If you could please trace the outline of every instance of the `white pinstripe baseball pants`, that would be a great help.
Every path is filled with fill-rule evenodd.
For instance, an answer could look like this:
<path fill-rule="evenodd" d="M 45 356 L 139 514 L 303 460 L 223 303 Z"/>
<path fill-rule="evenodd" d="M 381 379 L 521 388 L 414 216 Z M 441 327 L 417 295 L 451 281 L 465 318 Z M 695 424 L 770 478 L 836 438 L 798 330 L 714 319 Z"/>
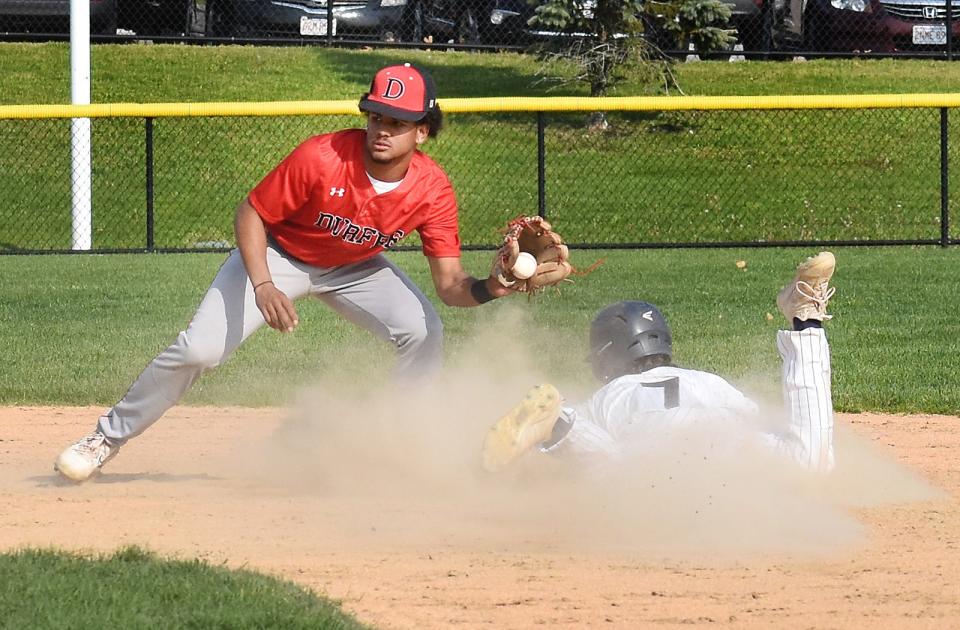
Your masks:
<path fill-rule="evenodd" d="M 831 386 L 831 370 L 830 351 L 825 332 L 822 328 L 809 328 L 802 331 L 778 331 L 777 346 L 782 359 L 782 384 L 784 404 L 788 417 L 787 437 L 780 440 L 779 449 L 785 452 L 804 468 L 814 472 L 828 472 L 834 468 L 834 419 Z"/>

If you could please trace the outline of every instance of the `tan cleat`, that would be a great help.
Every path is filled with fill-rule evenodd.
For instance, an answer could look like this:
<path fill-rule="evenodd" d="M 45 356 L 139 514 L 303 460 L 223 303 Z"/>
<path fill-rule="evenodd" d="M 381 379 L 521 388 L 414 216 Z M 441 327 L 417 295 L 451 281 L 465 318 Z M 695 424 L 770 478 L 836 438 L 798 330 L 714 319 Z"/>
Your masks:
<path fill-rule="evenodd" d="M 487 432 L 484 442 L 482 454 L 483 466 L 488 472 L 497 472 L 504 469 L 525 453 L 537 445 L 549 439 L 559 416 L 562 399 L 557 389 L 548 383 L 530 389 L 525 398 L 505 415 Z"/>
<path fill-rule="evenodd" d="M 54 470 L 66 478 L 76 482 L 82 482 L 88 479 L 119 452 L 120 447 L 109 443 L 103 433 L 97 430 L 65 449 L 58 457 L 54 464 Z"/>
<path fill-rule="evenodd" d="M 836 263 L 834 255 L 827 250 L 807 259 L 798 266 L 794 279 L 779 292 L 777 299 L 777 306 L 789 322 L 795 319 L 802 321 L 812 320 L 824 321 L 833 317 L 826 313 L 826 306 L 836 289 L 827 286 L 834 272 Z"/>

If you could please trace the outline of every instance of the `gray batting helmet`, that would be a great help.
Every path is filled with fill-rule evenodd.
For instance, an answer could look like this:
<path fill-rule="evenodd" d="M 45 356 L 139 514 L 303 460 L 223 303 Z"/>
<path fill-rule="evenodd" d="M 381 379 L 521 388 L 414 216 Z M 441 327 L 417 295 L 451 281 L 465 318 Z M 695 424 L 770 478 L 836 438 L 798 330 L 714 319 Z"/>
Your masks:
<path fill-rule="evenodd" d="M 642 301 L 623 301 L 604 308 L 594 317 L 590 329 L 590 360 L 594 374 L 600 381 L 607 382 L 625 374 L 636 373 L 644 358 L 657 356 L 663 358 L 663 363 L 670 363 L 672 359 L 672 335 L 665 318 L 655 305 Z"/>

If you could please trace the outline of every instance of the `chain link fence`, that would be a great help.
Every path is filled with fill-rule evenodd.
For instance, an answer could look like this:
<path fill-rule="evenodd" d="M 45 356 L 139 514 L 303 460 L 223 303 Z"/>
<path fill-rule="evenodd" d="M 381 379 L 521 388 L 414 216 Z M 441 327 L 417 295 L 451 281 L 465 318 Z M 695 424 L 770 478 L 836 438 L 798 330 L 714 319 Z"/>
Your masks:
<path fill-rule="evenodd" d="M 96 41 L 119 41 L 147 38 L 203 43 L 228 41 L 339 45 L 349 44 L 519 48 L 576 34 L 544 31 L 528 24 L 538 3 L 525 0 L 90 0 L 91 33 Z M 960 0 L 724 0 L 732 9 L 728 27 L 736 30 L 738 55 L 779 56 L 799 54 L 844 55 L 904 55 L 953 59 L 960 34 Z M 0 0 L 0 40 L 63 39 L 69 34 L 70 0 Z M 695 53 L 686 43 L 666 36 L 654 4 L 641 16 L 647 27 L 645 37 L 672 56 Z M 586 1 L 582 9 L 588 13 L 597 2 Z"/>
<path fill-rule="evenodd" d="M 570 243 L 583 247 L 748 246 L 803 244 L 951 244 L 959 241 L 948 219 L 957 202 L 957 131 L 950 131 L 948 108 L 922 108 L 647 111 L 607 111 L 608 129 L 598 132 L 587 127 L 588 112 L 448 113 L 445 130 L 424 148 L 445 168 L 454 184 L 460 204 L 462 241 L 469 248 L 491 247 L 498 242 L 497 227 L 518 214 L 542 214 L 555 223 Z M 253 186 L 299 143 L 311 135 L 364 124 L 360 116 L 286 116 L 103 117 L 91 119 L 90 251 L 198 251 L 233 247 L 232 212 Z M 0 107 L 0 253 L 61 252 L 76 249 L 75 194 L 70 118 L 4 119 Z M 416 247 L 416 234 L 402 244 Z"/>

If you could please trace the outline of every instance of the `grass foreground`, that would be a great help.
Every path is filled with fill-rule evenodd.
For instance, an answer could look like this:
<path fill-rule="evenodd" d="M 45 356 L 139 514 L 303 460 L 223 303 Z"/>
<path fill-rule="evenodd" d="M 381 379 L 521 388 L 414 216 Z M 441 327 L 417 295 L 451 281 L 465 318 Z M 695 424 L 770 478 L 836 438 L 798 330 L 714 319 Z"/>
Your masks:
<path fill-rule="evenodd" d="M 349 630 L 367 628 L 330 601 L 317 596 L 292 583 L 249 571 L 216 567 L 199 560 L 166 560 L 137 547 L 126 547 L 110 555 L 86 556 L 48 550 L 27 549 L 0 555 L 0 608 L 4 613 L 0 627 L 39 630 L 62 628 L 151 628 L 312 629 Z"/>

